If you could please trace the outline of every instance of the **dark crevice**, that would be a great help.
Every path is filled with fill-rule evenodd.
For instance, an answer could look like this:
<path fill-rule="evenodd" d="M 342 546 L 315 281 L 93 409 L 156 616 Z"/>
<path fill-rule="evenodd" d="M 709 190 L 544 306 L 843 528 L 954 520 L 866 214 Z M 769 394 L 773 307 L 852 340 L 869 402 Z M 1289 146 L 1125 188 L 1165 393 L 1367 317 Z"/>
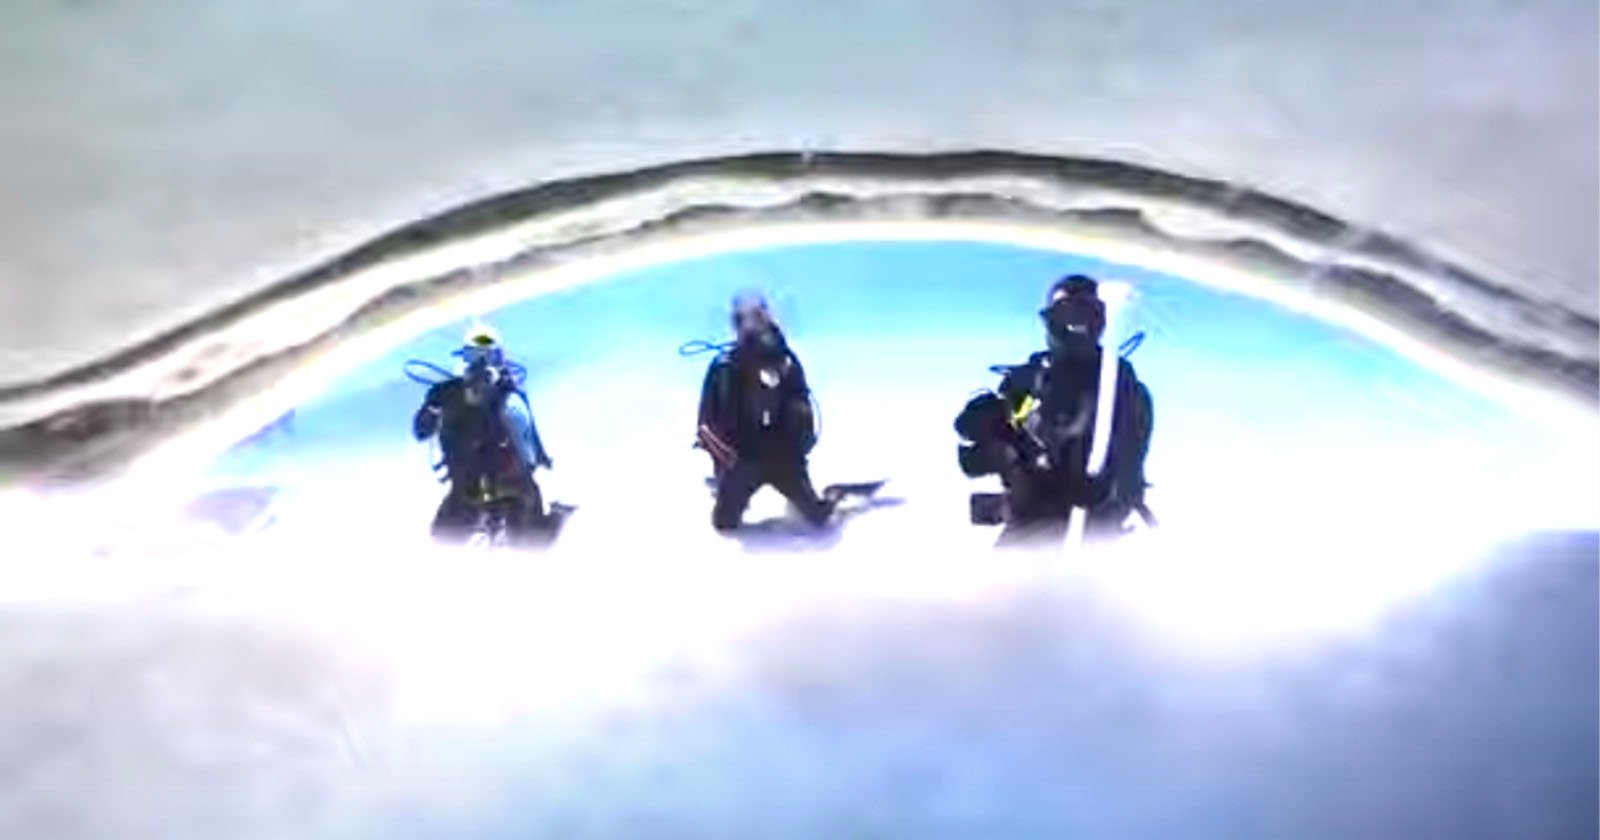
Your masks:
<path fill-rule="evenodd" d="M 496 195 L 402 226 L 315 267 L 102 360 L 25 384 L 0 387 L 0 401 L 24 399 L 56 389 L 100 382 L 175 350 L 200 335 L 227 327 L 266 305 L 298 296 L 378 263 L 425 251 L 451 239 L 489 229 L 511 220 L 524 220 L 662 186 L 676 180 L 710 177 L 746 177 L 780 181 L 806 177 L 847 177 L 920 182 L 990 176 L 1010 176 L 1122 190 L 1132 195 L 1154 198 L 1182 198 L 1226 215 L 1265 222 L 1294 237 L 1324 244 L 1338 241 L 1351 227 L 1311 208 L 1218 181 L 1194 178 L 1122 162 L 984 150 L 930 155 L 832 152 L 815 153 L 777 152 L 679 162 L 639 170 L 552 182 Z M 1423 256 L 1418 250 L 1389 236 L 1370 237 L 1362 251 L 1432 273 L 1447 270 L 1460 284 L 1520 305 L 1540 305 L 1461 269 Z M 1600 331 L 1595 319 L 1561 310 L 1570 321 Z M 849 196 L 818 200 L 822 209 L 850 202 Z"/>
<path fill-rule="evenodd" d="M 1343 266 L 1330 266 L 1326 272 L 1333 294 L 1343 299 L 1360 298 L 1383 305 L 1394 318 L 1404 321 L 1414 331 L 1437 335 L 1460 347 L 1471 348 L 1486 363 L 1497 357 L 1510 359 L 1530 370 L 1538 370 L 1564 381 L 1572 390 L 1600 396 L 1600 366 L 1593 362 L 1566 357 L 1541 348 L 1507 342 L 1441 305 L 1434 299 L 1391 275 Z"/>

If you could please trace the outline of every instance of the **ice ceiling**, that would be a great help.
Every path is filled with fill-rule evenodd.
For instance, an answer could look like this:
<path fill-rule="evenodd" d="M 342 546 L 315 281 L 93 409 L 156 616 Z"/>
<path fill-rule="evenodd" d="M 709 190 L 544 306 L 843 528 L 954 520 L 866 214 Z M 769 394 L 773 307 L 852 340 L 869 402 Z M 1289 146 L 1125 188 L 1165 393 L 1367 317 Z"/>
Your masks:
<path fill-rule="evenodd" d="M 442 304 L 536 290 L 558 268 L 597 256 L 643 260 L 691 237 L 848 237 L 851 223 L 943 223 L 993 239 L 1042 237 L 1070 250 L 1229 282 L 1385 325 L 1461 364 L 1593 406 L 1596 393 L 1596 9 L 1591 2 L 1322 3 L 878 2 L 827 9 L 769 2 L 442 3 L 282 3 L 250 8 L 186 0 L 150 7 L 108 2 L 32 3 L 11 11 L 0 37 L 0 96 L 13 115 L 0 124 L 0 429 L 0 472 L 41 477 L 94 475 L 291 377 L 351 338 L 366 337 Z"/>

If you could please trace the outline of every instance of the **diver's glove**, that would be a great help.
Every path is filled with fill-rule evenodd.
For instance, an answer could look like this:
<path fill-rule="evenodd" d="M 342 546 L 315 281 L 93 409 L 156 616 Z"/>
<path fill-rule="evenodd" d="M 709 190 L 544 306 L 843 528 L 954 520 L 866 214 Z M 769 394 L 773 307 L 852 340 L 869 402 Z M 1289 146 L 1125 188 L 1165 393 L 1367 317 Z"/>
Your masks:
<path fill-rule="evenodd" d="M 452 383 L 448 380 L 431 385 L 426 392 L 423 404 L 413 417 L 413 434 L 418 441 L 428 439 L 438 431 L 444 406 L 448 396 L 447 389 Z"/>
<path fill-rule="evenodd" d="M 439 426 L 441 411 L 437 406 L 430 403 L 419 408 L 413 419 L 413 434 L 416 440 L 425 440 L 437 432 Z"/>

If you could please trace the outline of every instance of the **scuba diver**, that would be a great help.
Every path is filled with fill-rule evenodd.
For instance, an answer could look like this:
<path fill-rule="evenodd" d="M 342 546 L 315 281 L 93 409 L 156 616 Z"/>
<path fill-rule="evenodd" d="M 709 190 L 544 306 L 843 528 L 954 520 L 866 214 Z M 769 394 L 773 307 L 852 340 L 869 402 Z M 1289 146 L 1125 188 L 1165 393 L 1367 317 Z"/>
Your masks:
<path fill-rule="evenodd" d="M 454 353 L 465 362 L 463 372 L 432 384 L 413 419 L 413 436 L 420 441 L 438 435 L 449 489 L 438 508 L 431 528 L 434 538 L 446 542 L 465 542 L 479 529 L 484 516 L 497 517 L 509 544 L 525 544 L 549 531 L 551 526 L 534 473 L 536 469 L 554 466 L 539 437 L 526 397 L 520 387 L 523 369 L 505 358 L 495 334 L 486 327 L 478 326 L 469 331 L 464 346 Z"/>
<path fill-rule="evenodd" d="M 817 441 L 816 420 L 803 368 L 786 341 L 764 297 L 745 292 L 734 298 L 730 317 L 736 340 L 711 362 L 704 381 L 699 408 L 696 445 L 712 457 L 716 492 L 712 527 L 724 533 L 737 529 L 752 496 L 760 487 L 771 485 L 789 500 L 809 524 L 820 527 L 828 521 L 838 500 L 818 496 L 808 473 L 807 457 Z"/>
<path fill-rule="evenodd" d="M 1148 390 L 1139 380 L 1130 361 L 1119 356 L 1108 449 L 1103 467 L 1096 476 L 1089 461 L 1096 417 L 1107 312 L 1096 282 L 1085 275 L 1071 275 L 1053 284 L 1040 315 L 1047 329 L 1048 350 L 1033 354 L 1025 364 L 995 368 L 1005 375 L 996 392 L 986 391 L 969 400 L 954 427 L 964 441 L 958 452 L 961 469 L 970 477 L 998 474 L 1005 491 L 1000 497 L 974 493 L 972 511 L 975 524 L 1005 524 L 1000 541 L 1001 546 L 1064 538 L 1073 507 L 1086 510 L 1085 537 L 1092 540 L 1121 535 L 1132 512 L 1153 526 L 1155 520 L 1144 501 L 1144 465 L 1153 423 L 1153 404 Z"/>

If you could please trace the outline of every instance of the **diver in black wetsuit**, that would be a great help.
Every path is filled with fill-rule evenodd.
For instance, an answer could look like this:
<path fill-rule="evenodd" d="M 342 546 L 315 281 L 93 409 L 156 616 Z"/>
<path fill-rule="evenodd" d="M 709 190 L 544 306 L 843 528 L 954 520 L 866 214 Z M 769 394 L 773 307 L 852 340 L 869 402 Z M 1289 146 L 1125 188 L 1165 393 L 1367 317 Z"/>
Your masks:
<path fill-rule="evenodd" d="M 1048 349 L 1008 369 L 996 392 L 985 392 L 970 400 L 955 424 L 965 442 L 959 452 L 962 470 L 969 476 L 999 474 L 1006 491 L 998 518 L 1006 522 L 1000 544 L 1063 539 L 1073 507 L 1087 510 L 1086 536 L 1092 539 L 1119 535 L 1132 512 L 1154 521 L 1144 503 L 1144 466 L 1153 422 L 1153 401 L 1128 360 L 1118 359 L 1115 405 L 1106 463 L 1099 475 L 1091 475 L 1088 461 L 1094 433 L 1106 312 L 1094 280 L 1075 274 L 1053 284 L 1041 316 L 1047 328 Z"/>
<path fill-rule="evenodd" d="M 784 495 L 807 521 L 818 527 L 829 520 L 835 501 L 819 497 L 809 476 L 807 458 L 816 442 L 816 427 L 809 389 L 801 363 L 788 345 L 764 298 L 746 293 L 735 298 L 731 317 L 737 341 L 711 363 L 705 378 L 699 408 L 696 444 L 712 457 L 716 488 L 713 527 L 723 533 L 738 528 L 752 495 L 763 486 L 770 485 Z"/>
<path fill-rule="evenodd" d="M 420 441 L 438 434 L 450 488 L 438 509 L 430 531 L 437 541 L 456 542 L 466 541 L 479 526 L 480 515 L 492 509 L 502 514 L 506 539 L 513 544 L 528 544 L 546 537 L 551 525 L 534 472 L 552 465 L 519 387 L 492 332 L 476 327 L 458 354 L 466 363 L 463 374 L 432 385 L 413 419 L 413 435 Z"/>

